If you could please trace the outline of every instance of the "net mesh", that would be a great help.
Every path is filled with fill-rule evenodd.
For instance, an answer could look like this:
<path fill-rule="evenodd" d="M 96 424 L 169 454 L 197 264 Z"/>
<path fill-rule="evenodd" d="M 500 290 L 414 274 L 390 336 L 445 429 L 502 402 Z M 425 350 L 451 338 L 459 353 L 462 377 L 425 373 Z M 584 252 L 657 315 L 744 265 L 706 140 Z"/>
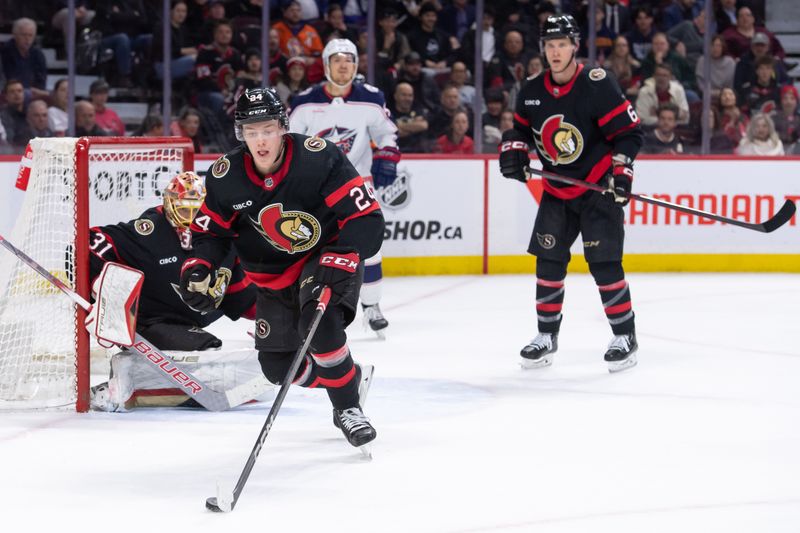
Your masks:
<path fill-rule="evenodd" d="M 76 369 L 80 357 L 88 359 L 88 354 L 77 354 L 76 304 L 10 253 L 0 249 L 0 409 L 58 408 L 75 406 L 77 395 Z M 73 289 L 75 276 L 76 200 L 76 146 L 78 138 L 36 139 L 32 141 L 33 155 L 30 179 L 17 220 L 8 240 Z M 143 211 L 161 203 L 161 192 L 176 173 L 184 170 L 184 150 L 176 145 L 162 143 L 158 145 L 89 145 L 89 222 L 92 227 L 134 219 Z M 80 228 L 80 232 L 88 232 L 88 228 Z"/>

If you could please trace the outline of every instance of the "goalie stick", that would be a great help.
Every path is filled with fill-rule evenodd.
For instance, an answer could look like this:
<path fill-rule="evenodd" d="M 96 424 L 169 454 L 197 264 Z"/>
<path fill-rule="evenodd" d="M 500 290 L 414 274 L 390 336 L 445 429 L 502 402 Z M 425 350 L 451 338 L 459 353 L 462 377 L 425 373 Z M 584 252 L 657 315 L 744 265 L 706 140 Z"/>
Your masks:
<path fill-rule="evenodd" d="M 786 200 L 776 214 L 762 223 L 750 223 L 726 217 L 709 212 L 651 197 L 643 194 L 629 193 L 627 197 L 644 202 L 721 222 L 764 233 L 769 233 L 774 231 L 790 221 L 796 212 L 796 206 L 793 200 Z M 527 171 L 528 175 L 535 174 L 549 180 L 582 187 L 599 192 L 605 192 L 609 190 L 600 185 L 528 167 Z"/>
<path fill-rule="evenodd" d="M 313 316 L 304 340 L 301 346 L 296 353 L 289 369 L 250 454 L 243 470 L 232 493 L 225 493 L 218 484 L 217 489 L 217 496 L 208 498 L 206 502 L 206 508 L 214 512 L 229 512 L 233 510 L 240 496 L 259 455 L 270 430 L 299 368 L 329 302 L 331 294 L 329 287 L 323 287 Z"/>
<path fill-rule="evenodd" d="M 223 411 L 250 401 L 266 389 L 265 380 L 260 377 L 238 386 L 228 391 L 222 392 L 213 390 L 194 377 L 188 370 L 181 366 L 136 332 L 134 343 L 128 350 L 140 354 L 167 380 L 210 411 Z M 50 283 L 63 292 L 75 303 L 88 312 L 92 307 L 90 303 L 26 254 L 0 235 L 0 244 L 6 248 L 24 263 L 43 277 Z"/>

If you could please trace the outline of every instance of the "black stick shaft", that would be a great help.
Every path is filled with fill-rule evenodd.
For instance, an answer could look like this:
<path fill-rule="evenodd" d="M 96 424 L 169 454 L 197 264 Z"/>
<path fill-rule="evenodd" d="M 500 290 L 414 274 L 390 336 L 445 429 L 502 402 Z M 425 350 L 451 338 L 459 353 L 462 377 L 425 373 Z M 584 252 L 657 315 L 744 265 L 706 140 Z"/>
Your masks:
<path fill-rule="evenodd" d="M 733 225 L 760 232 L 769 233 L 782 226 L 792 218 L 797 210 L 794 201 L 787 200 L 773 217 L 761 223 L 751 223 L 730 218 L 706 211 L 697 209 L 636 193 L 629 193 L 627 197 L 647 203 Z M 532 168 L 527 168 L 528 174 L 535 174 L 546 179 L 572 185 L 580 186 L 598 192 L 607 192 L 607 188 L 597 184 Z"/>

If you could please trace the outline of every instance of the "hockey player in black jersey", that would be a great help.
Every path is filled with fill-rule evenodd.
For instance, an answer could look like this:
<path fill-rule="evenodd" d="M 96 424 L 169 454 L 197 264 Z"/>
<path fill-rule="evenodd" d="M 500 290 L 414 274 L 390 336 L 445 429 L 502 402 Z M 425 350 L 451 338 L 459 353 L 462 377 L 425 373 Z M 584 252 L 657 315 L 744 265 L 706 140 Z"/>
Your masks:
<path fill-rule="evenodd" d="M 637 348 L 630 294 L 622 266 L 624 231 L 624 207 L 627 203 L 633 177 L 633 162 L 642 143 L 639 118 L 614 79 L 601 68 L 590 69 L 576 63 L 579 29 L 571 16 L 549 16 L 542 25 L 541 44 L 550 67 L 541 75 L 526 82 L 518 96 L 513 128 L 505 132 L 499 147 L 501 172 L 505 177 L 526 182 L 530 150 L 534 148 L 545 170 L 592 183 L 606 183 L 607 191 L 601 194 L 578 186 L 568 186 L 546 180 L 528 252 L 537 257 L 536 270 L 537 276 L 536 303 L 539 333 L 521 352 L 523 368 L 548 367 L 557 348 L 564 292 L 564 281 L 570 256 L 570 247 L 580 232 L 584 245 L 584 254 L 598 287 L 606 315 L 614 335 L 604 356 L 611 372 L 635 366 Z"/>
<path fill-rule="evenodd" d="M 207 289 L 215 284 L 221 261 L 233 246 L 249 279 L 258 287 L 255 336 L 263 373 L 274 384 L 283 380 L 315 309 L 315 299 L 324 284 L 330 287 L 333 295 L 294 381 L 299 386 L 325 388 L 334 408 L 334 421 L 352 445 L 361 446 L 376 438 L 375 430 L 362 411 L 364 398 L 359 398 L 359 386 L 371 377 L 372 367 L 355 365 L 346 342 L 345 328 L 355 317 L 364 259 L 375 254 L 381 246 L 384 224 L 381 210 L 369 187 L 337 146 L 321 138 L 289 133 L 286 111 L 274 89 L 250 89 L 238 99 L 235 114 L 236 137 L 244 143 L 221 157 L 212 165 L 206 182 L 207 196 L 193 222 L 194 257 L 183 262 L 180 285 L 185 301 L 199 310 L 214 306 Z"/>
<path fill-rule="evenodd" d="M 221 347 L 221 341 L 212 334 L 201 329 L 224 315 L 234 320 L 243 317 L 253 319 L 255 314 L 256 289 L 247 279 L 236 257 L 231 252 L 221 261 L 216 285 L 210 288 L 214 305 L 202 310 L 190 308 L 181 299 L 178 284 L 181 266 L 186 259 L 194 256 L 190 223 L 205 197 L 205 189 L 200 178 L 192 172 L 184 172 L 174 177 L 164 191 L 163 205 L 148 209 L 135 220 L 90 229 L 90 274 L 92 281 L 99 275 L 105 263 L 111 261 L 124 264 L 142 271 L 145 276 L 138 312 L 137 332 L 163 350 L 197 351 Z"/>

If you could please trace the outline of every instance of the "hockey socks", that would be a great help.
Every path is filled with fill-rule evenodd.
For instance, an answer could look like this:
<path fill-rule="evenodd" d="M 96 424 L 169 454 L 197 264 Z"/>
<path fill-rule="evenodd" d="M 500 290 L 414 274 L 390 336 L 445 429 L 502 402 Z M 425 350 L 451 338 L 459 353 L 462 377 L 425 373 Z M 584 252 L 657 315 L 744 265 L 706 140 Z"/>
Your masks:
<path fill-rule="evenodd" d="M 561 322 L 564 296 L 564 280 L 556 281 L 550 281 L 543 279 L 537 279 L 536 294 L 536 307 L 538 326 L 538 331 L 545 333 L 557 333 Z"/>
<path fill-rule="evenodd" d="M 616 282 L 604 285 L 597 285 L 599 290 L 605 313 L 612 330 L 615 335 L 621 335 L 631 333 L 634 329 L 634 317 L 628 284 L 624 278 Z"/>

